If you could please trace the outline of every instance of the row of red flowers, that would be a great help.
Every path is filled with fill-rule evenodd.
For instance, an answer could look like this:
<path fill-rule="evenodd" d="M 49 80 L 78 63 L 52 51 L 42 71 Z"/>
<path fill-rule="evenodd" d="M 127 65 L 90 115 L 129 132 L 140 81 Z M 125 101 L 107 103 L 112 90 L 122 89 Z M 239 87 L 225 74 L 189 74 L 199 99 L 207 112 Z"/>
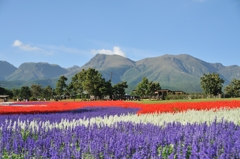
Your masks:
<path fill-rule="evenodd" d="M 222 107 L 229 108 L 240 108 L 240 100 L 222 100 L 222 101 L 200 102 L 180 102 L 166 103 L 162 103 L 146 104 L 133 102 L 115 101 L 100 101 L 68 102 L 44 102 L 39 103 L 39 104 L 35 102 L 32 106 L 22 105 L 24 106 L 10 106 L 12 105 L 6 106 L 1 106 L 0 104 L 0 114 L 9 114 L 32 113 L 36 113 L 57 112 L 77 109 L 84 107 L 95 107 L 104 106 L 106 107 L 111 106 L 109 107 L 115 106 L 127 108 L 139 108 L 141 109 L 137 112 L 140 114 L 149 113 L 159 112 L 157 113 L 168 112 L 174 112 L 185 111 L 190 109 L 199 110 L 206 110 L 224 108 Z M 28 102 L 29 105 L 31 105 L 31 102 Z"/>

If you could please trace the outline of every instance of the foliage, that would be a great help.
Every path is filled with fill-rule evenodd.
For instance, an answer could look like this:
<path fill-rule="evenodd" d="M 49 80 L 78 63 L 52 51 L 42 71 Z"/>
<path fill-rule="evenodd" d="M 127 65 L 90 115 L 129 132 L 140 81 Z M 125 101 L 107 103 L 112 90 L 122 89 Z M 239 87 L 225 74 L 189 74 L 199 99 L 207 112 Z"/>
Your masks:
<path fill-rule="evenodd" d="M 32 86 L 31 84 L 31 91 L 33 98 L 39 98 L 42 94 L 42 90 L 43 92 L 42 86 L 37 84 L 33 84 Z"/>
<path fill-rule="evenodd" d="M 90 68 L 86 70 L 84 69 L 80 72 L 78 74 L 74 75 L 72 79 L 71 86 L 73 89 L 73 90 L 81 92 L 86 91 L 89 95 L 100 96 L 100 97 L 102 96 L 110 93 L 110 95 L 112 91 L 111 89 L 111 85 L 110 81 L 105 81 L 104 77 L 103 79 L 101 73 L 96 70 L 97 69 Z"/>
<path fill-rule="evenodd" d="M 65 92 L 67 87 L 66 80 L 67 82 L 67 78 L 65 76 L 61 76 L 57 82 L 56 85 L 56 89 L 55 90 L 58 95 L 63 95 Z"/>
<path fill-rule="evenodd" d="M 125 94 L 125 89 L 128 88 L 127 82 L 120 82 L 116 84 L 113 86 L 113 94 L 116 96 L 120 96 L 121 97 L 125 95 L 126 93 Z"/>
<path fill-rule="evenodd" d="M 15 89 L 12 89 L 13 94 L 13 98 L 17 98 L 16 99 L 20 97 L 20 87 L 19 89 L 13 88 Z"/>
<path fill-rule="evenodd" d="M 169 93 L 165 98 L 167 100 L 185 100 L 189 98 L 189 95 L 180 95 L 182 94 L 178 95 L 172 94 Z"/>
<path fill-rule="evenodd" d="M 51 98 L 53 94 L 53 89 L 49 86 L 45 86 L 47 87 L 43 88 L 42 93 L 42 97 L 46 99 L 47 99 Z"/>
<path fill-rule="evenodd" d="M 30 98 L 32 94 L 31 95 L 31 90 L 28 86 L 24 86 L 22 87 L 21 88 L 19 93 L 19 97 L 23 99 L 29 99 Z"/>
<path fill-rule="evenodd" d="M 102 83 L 102 88 L 101 86 L 100 90 L 102 94 L 102 95 L 107 96 L 108 95 L 112 96 L 113 92 L 113 88 L 110 80 L 108 81 L 106 81 Z"/>
<path fill-rule="evenodd" d="M 137 94 L 143 98 L 143 97 L 148 95 L 149 91 L 148 90 L 148 84 L 149 82 L 147 78 L 145 77 L 143 77 L 141 82 L 138 83 L 136 90 Z"/>
<path fill-rule="evenodd" d="M 68 87 L 68 88 L 72 93 L 77 94 L 82 94 L 84 90 L 83 89 L 82 83 L 81 82 L 82 80 L 81 73 L 78 73 L 73 76 L 71 81 Z"/>
<path fill-rule="evenodd" d="M 82 99 L 82 97 L 86 98 L 86 96 L 92 95 L 101 97 L 109 95 L 111 98 L 114 93 L 115 93 L 123 95 L 125 94 L 125 88 L 127 88 L 128 87 L 126 82 L 120 82 L 114 86 L 114 91 L 110 80 L 106 81 L 98 71 L 92 68 L 87 69 L 89 70 L 83 70 L 72 77 L 72 81 L 71 81 L 68 86 L 66 83 L 67 79 L 65 76 L 61 76 L 58 80 L 56 85 L 56 89 L 53 89 L 49 86 L 44 87 L 46 88 L 42 88 L 42 86 L 38 84 L 32 84 L 31 87 L 31 95 L 28 95 L 28 99 L 30 96 L 32 100 L 42 98 L 48 99 L 54 95 L 67 95 L 71 97 L 75 96 L 80 94 Z M 24 86 L 19 89 L 14 89 L 12 90 L 14 98 L 18 98 L 22 97 L 22 94 L 20 94 L 21 89 L 25 89 L 26 86 Z"/>
<path fill-rule="evenodd" d="M 147 93 L 151 96 L 153 96 L 156 90 L 160 90 L 161 88 L 160 84 L 157 82 L 152 82 L 152 81 L 148 83 L 148 87 L 149 93 Z"/>
<path fill-rule="evenodd" d="M 238 80 L 234 78 L 227 87 L 225 87 L 226 96 L 233 97 L 239 97 L 240 95 L 240 80 Z"/>
<path fill-rule="evenodd" d="M 155 83 L 152 81 L 148 82 L 150 81 L 145 77 L 143 77 L 141 82 L 138 83 L 136 90 L 137 95 L 141 96 L 142 98 L 146 97 L 144 98 L 148 97 L 149 99 L 154 93 L 157 90 L 161 89 L 161 87 L 159 83 Z"/>
<path fill-rule="evenodd" d="M 203 74 L 203 76 L 199 79 L 201 80 L 200 85 L 201 83 L 201 88 L 203 89 L 204 93 L 211 95 L 211 94 L 216 95 L 220 94 L 222 93 L 222 89 L 224 81 L 224 80 L 220 78 L 219 74 L 215 73 L 209 73 L 207 74 Z"/>
<path fill-rule="evenodd" d="M 10 90 L 6 89 L 2 87 L 0 87 L 0 95 L 9 95 L 9 97 L 12 97 L 13 96 L 13 92 Z"/>
<path fill-rule="evenodd" d="M 42 88 L 42 86 L 37 84 L 33 84 L 30 88 L 27 86 L 23 86 L 19 89 L 13 89 L 12 92 L 14 101 L 15 100 L 23 98 L 22 99 L 30 99 L 31 101 L 35 101 L 42 98 L 49 99 L 51 98 L 53 94 L 53 89 L 49 86 L 45 86 L 47 87 Z M 22 95 L 27 93 L 28 95 L 28 98 L 24 95 Z M 30 93 L 26 91 L 28 91 L 28 89 L 29 89 L 30 89 Z"/>
<path fill-rule="evenodd" d="M 5 88 L 1 87 L 0 88 L 0 95 L 6 94 L 7 92 Z"/>
<path fill-rule="evenodd" d="M 207 95 L 203 93 L 191 93 L 188 95 L 188 99 L 192 99 L 190 100 L 195 99 L 202 99 L 207 98 Z"/>

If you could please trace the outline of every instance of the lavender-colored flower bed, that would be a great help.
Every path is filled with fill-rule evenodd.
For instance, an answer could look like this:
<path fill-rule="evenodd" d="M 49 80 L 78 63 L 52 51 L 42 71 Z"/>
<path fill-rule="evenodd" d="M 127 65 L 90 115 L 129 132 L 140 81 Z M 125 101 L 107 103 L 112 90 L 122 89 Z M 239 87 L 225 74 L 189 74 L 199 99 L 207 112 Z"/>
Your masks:
<path fill-rule="evenodd" d="M 47 131 L 43 130 L 36 132 L 29 130 L 14 130 L 16 131 L 8 130 L 5 126 L 1 133 L 0 150 L 0 157 L 7 156 L 16 156 L 25 158 L 29 158 L 33 157 L 38 158 L 106 158 L 159 158 L 165 157 L 174 158 L 174 157 L 181 158 L 240 158 L 240 141 L 239 137 L 240 133 L 240 127 L 230 123 L 212 123 L 209 127 L 205 124 L 193 124 L 184 126 L 177 123 L 168 124 L 163 128 L 149 124 L 134 124 L 130 122 L 126 123 L 117 123 L 112 127 L 102 126 L 104 127 L 93 126 L 89 127 L 79 126 L 73 129 L 64 130 L 54 129 Z"/>
<path fill-rule="evenodd" d="M 0 158 L 64 158 L 83 158 L 87 159 L 104 158 L 133 158 L 137 159 L 142 158 L 152 159 L 161 158 L 225 158 L 240 158 L 240 126 L 230 122 L 214 122 L 210 124 L 205 123 L 197 124 L 188 124 L 184 125 L 175 122 L 171 123 L 167 123 L 163 126 L 158 126 L 151 124 L 138 124 L 131 122 L 118 122 L 110 126 L 94 124 L 90 126 L 83 126 L 67 127 L 63 129 L 57 128 L 47 129 L 46 125 L 37 130 L 27 125 L 23 130 L 17 123 L 26 122 L 33 120 L 38 120 L 35 124 L 50 123 L 58 122 L 62 119 L 72 120 L 82 118 L 88 120 L 95 116 L 108 117 L 115 115 L 120 115 L 126 113 L 135 113 L 138 109 L 132 109 L 113 107 L 96 107 L 94 108 L 85 108 L 73 111 L 59 113 L 27 115 L 10 115 L 0 116 Z"/>

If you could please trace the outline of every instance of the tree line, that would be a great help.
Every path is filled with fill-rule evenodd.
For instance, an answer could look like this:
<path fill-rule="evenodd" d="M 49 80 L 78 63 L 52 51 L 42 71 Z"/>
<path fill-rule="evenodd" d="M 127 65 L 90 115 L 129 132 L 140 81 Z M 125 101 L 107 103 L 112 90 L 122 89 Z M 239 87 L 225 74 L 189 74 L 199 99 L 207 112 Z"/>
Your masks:
<path fill-rule="evenodd" d="M 215 73 L 210 73 L 206 74 L 202 74 L 204 75 L 200 78 L 200 81 L 201 87 L 204 93 L 209 95 L 213 95 L 215 96 L 223 94 L 223 86 L 224 82 L 225 82 L 223 78 L 221 78 L 219 74 Z M 231 82 L 224 88 L 224 93 L 225 97 L 240 97 L 240 80 L 233 78 Z"/>
<path fill-rule="evenodd" d="M 49 86 L 43 87 L 38 84 L 34 84 L 30 86 L 23 86 L 20 88 L 15 88 L 11 90 L 8 90 L 4 88 L 0 89 L 0 94 L 6 94 L 15 100 L 59 100 L 67 98 L 71 98 L 73 99 L 77 98 L 86 99 L 93 97 L 92 99 L 123 99 L 126 94 L 125 89 L 129 87 L 126 81 L 123 81 L 113 85 L 111 80 L 105 80 L 100 72 L 92 68 L 86 70 L 84 69 L 80 72 L 74 75 L 71 79 L 70 83 L 68 85 L 67 82 L 68 78 L 64 76 L 60 76 L 56 84 L 55 90 Z M 146 97 L 152 95 L 155 90 L 161 89 L 160 84 L 157 82 L 150 81 L 145 77 L 143 77 L 142 81 L 139 82 L 135 91 L 130 95 L 137 96 Z"/>
<path fill-rule="evenodd" d="M 22 100 L 48 100 L 52 99 L 59 100 L 66 98 L 98 99 L 121 99 L 126 94 L 125 90 L 128 86 L 127 82 L 123 81 L 113 85 L 111 80 L 105 80 L 100 72 L 92 68 L 86 70 L 84 69 L 80 72 L 74 75 L 71 79 L 70 83 L 66 84 L 68 78 L 62 75 L 58 80 L 54 89 L 49 86 L 44 87 L 44 89 L 41 85 L 35 84 L 28 86 L 23 86 L 18 89 L 14 89 L 10 90 L 0 87 L 0 94 L 6 94 L 10 96 L 10 98 Z M 200 84 L 204 94 L 216 96 L 223 94 L 223 89 L 224 79 L 221 78 L 219 74 L 215 73 L 202 74 L 204 75 L 200 79 Z M 147 77 L 143 77 L 141 81 L 137 85 L 135 90 L 130 94 L 133 96 L 139 96 L 142 98 L 151 98 L 157 90 L 161 89 L 160 83 L 158 82 L 149 81 Z M 224 89 L 225 97 L 240 97 L 240 80 L 234 78 Z"/>
<path fill-rule="evenodd" d="M 82 97 L 86 96 L 86 95 L 90 96 L 90 95 L 95 99 L 122 99 L 126 93 L 125 90 L 128 86 L 127 82 L 125 81 L 120 82 L 114 85 L 112 85 L 111 80 L 105 80 L 102 76 L 102 74 L 95 69 L 91 68 L 87 69 L 89 70 L 84 70 L 84 69 L 80 72 L 74 75 L 69 85 L 66 85 L 67 78 L 63 76 L 61 76 L 57 83 L 56 87 L 56 91 L 59 95 L 60 94 L 66 93 L 72 95 L 78 94 Z M 156 82 L 150 81 L 145 77 L 143 77 L 142 81 L 138 83 L 136 90 L 130 95 L 135 96 L 142 96 L 140 97 L 147 96 L 153 94 L 156 90 L 161 89 L 160 84 Z"/>

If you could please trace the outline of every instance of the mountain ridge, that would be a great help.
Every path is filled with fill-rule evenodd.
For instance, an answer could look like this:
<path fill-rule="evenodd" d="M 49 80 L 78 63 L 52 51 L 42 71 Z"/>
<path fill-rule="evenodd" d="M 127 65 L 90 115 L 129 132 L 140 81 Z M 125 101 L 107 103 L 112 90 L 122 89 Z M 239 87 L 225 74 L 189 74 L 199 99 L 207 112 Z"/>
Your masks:
<path fill-rule="evenodd" d="M 8 62 L 6 61 L 0 61 L 0 80 L 4 80 L 5 78 L 11 74 L 16 70 L 17 70 L 17 68 Z"/>
<path fill-rule="evenodd" d="M 240 67 L 236 65 L 225 66 L 220 63 L 210 63 L 194 57 L 190 55 L 186 54 L 172 55 L 166 54 L 161 56 L 145 58 L 137 61 L 134 61 L 128 58 L 117 55 L 96 54 L 92 59 L 90 59 L 87 63 L 80 67 L 76 65 L 69 68 L 64 68 L 58 65 L 39 62 L 40 63 L 24 63 L 17 68 L 13 73 L 9 73 L 9 75 L 3 77 L 5 81 L 10 81 L 19 80 L 31 83 L 30 81 L 34 81 L 38 80 L 45 83 L 50 83 L 53 85 L 61 75 L 66 76 L 70 81 L 72 76 L 79 72 L 83 69 L 94 68 L 98 70 L 106 80 L 112 79 L 111 80 L 113 84 L 117 83 L 121 81 L 128 81 L 129 89 L 135 87 L 137 83 L 141 81 L 142 77 L 146 76 L 150 81 L 159 82 L 162 88 L 166 88 L 176 90 L 180 90 L 188 92 L 201 92 L 200 83 L 200 77 L 205 73 L 213 73 L 211 72 L 219 73 L 221 77 L 225 80 L 225 84 L 227 84 L 234 78 L 240 79 Z M 52 82 L 49 81 L 50 78 Z M 0 65 L 1 68 L 1 62 Z"/>

